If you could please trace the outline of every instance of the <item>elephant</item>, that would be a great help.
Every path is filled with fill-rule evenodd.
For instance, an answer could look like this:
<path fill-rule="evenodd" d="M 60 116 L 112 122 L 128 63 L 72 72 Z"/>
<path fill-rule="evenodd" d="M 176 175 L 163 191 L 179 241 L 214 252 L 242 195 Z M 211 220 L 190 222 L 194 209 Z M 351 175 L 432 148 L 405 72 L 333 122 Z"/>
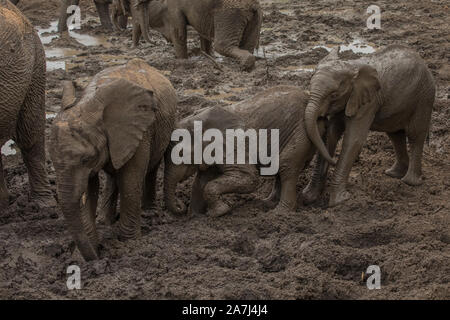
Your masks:
<path fill-rule="evenodd" d="M 200 34 L 201 42 L 201 49 L 209 55 L 212 51 L 211 41 L 214 41 L 215 50 L 221 54 L 238 60 L 245 71 L 254 68 L 256 58 L 253 54 L 254 50 L 259 47 L 260 32 L 263 14 L 258 0 L 123 0 L 119 1 L 131 1 L 130 8 L 133 20 L 133 45 L 137 46 L 142 34 L 146 41 L 150 43 L 149 27 L 159 31 L 168 41 L 172 42 L 175 48 L 176 58 L 188 59 L 187 44 L 187 25 L 191 26 Z"/>
<path fill-rule="evenodd" d="M 112 25 L 109 10 L 109 6 L 112 0 L 94 0 L 94 3 L 98 12 L 102 26 L 105 30 L 112 31 Z M 58 30 L 60 33 L 68 31 L 67 20 L 69 15 L 67 12 L 68 8 L 72 5 L 78 6 L 80 0 L 62 0 L 59 17 L 58 26 Z"/>
<path fill-rule="evenodd" d="M 305 121 L 308 135 L 318 150 L 313 177 L 302 193 L 306 204 L 317 200 L 325 186 L 328 164 L 335 164 L 332 158 L 339 140 L 343 134 L 343 146 L 330 185 L 330 195 L 329 206 L 333 207 L 349 199 L 351 195 L 345 188 L 351 169 L 363 146 L 370 130 L 386 133 L 392 142 L 395 152 L 396 160 L 393 166 L 385 172 L 389 176 L 400 179 L 408 185 L 420 185 L 422 173 L 421 164 L 424 143 L 429 131 L 431 115 L 435 97 L 435 85 L 433 77 L 426 64 L 419 55 L 409 48 L 399 45 L 392 45 L 360 59 L 345 61 L 339 60 L 337 48 L 320 62 L 310 82 L 310 99 L 305 112 Z M 316 124 L 319 117 L 329 117 L 329 125 L 326 136 L 326 147 L 318 132 Z M 408 158 L 406 137 L 410 147 L 410 154 Z"/>
<path fill-rule="evenodd" d="M 121 0 L 114 0 L 112 1 L 111 12 L 112 22 L 116 29 L 121 30 L 126 29 L 128 24 L 128 19 L 131 14 L 129 3 L 129 1 Z"/>
<path fill-rule="evenodd" d="M 65 84 L 63 94 L 62 109 L 55 119 L 50 135 L 50 154 L 55 168 L 59 203 L 70 231 L 81 254 L 87 261 L 99 258 L 99 241 L 96 229 L 96 212 L 99 190 L 99 173 L 102 169 L 112 181 L 112 187 L 106 191 L 108 198 L 106 212 L 115 216 L 118 197 L 120 196 L 120 215 L 118 215 L 118 234 L 120 241 L 139 237 L 141 230 L 141 208 L 152 202 L 156 185 L 156 173 L 164 153 L 170 141 L 171 133 L 175 126 L 177 98 L 170 81 L 144 61 L 139 59 L 133 59 L 125 65 L 105 69 L 96 75 L 85 89 L 80 99 L 75 99 L 75 90 L 71 82 Z"/>
<path fill-rule="evenodd" d="M 20 148 L 23 160 L 28 170 L 30 189 L 30 200 L 35 201 L 39 207 L 50 207 L 56 203 L 52 193 L 46 170 L 45 139 L 45 125 L 46 121 L 45 112 L 46 63 L 44 49 L 37 33 L 28 19 L 8 0 L 0 0 L 0 135 L 0 146 L 10 139 L 14 140 Z M 9 195 L 4 178 L 2 160 L 0 155 L 0 212 L 7 208 L 9 204 Z"/>
<path fill-rule="evenodd" d="M 279 129 L 279 169 L 276 175 L 272 193 L 264 200 L 268 203 L 278 202 L 276 210 L 296 210 L 297 204 L 296 183 L 301 170 L 307 165 L 314 156 L 315 148 L 307 136 L 306 129 L 303 123 L 304 113 L 308 100 L 308 94 L 300 88 L 293 86 L 277 86 L 264 91 L 249 99 L 231 106 L 206 108 L 195 114 L 183 119 L 178 123 L 177 128 L 186 129 L 190 132 L 194 132 L 194 121 L 202 121 L 202 130 L 219 129 L 224 135 L 227 129 Z M 179 163 L 174 161 L 172 155 L 175 149 L 176 144 L 172 141 L 165 154 L 164 186 L 164 198 L 167 209 L 176 214 L 182 214 L 186 212 L 186 206 L 175 195 L 177 184 L 196 173 L 192 189 L 190 203 L 188 210 L 189 214 L 206 213 L 210 216 L 216 217 L 224 215 L 232 209 L 231 205 L 222 199 L 223 194 L 234 193 L 252 193 L 256 188 L 257 168 L 261 163 L 259 157 L 257 166 L 248 162 L 244 164 L 222 164 L 216 163 L 209 165 L 204 162 L 200 164 Z M 325 132 L 324 120 L 319 120 L 318 129 Z M 194 145 L 191 140 L 190 150 L 194 150 Z"/>

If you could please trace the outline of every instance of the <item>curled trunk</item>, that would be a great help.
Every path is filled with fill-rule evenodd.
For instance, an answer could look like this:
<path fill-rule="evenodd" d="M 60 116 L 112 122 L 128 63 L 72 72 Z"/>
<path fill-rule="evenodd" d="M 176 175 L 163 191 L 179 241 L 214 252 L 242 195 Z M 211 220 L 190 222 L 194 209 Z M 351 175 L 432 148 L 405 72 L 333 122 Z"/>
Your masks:
<path fill-rule="evenodd" d="M 99 243 L 95 223 L 95 212 L 97 205 L 99 184 L 97 176 L 89 180 L 87 187 L 81 188 L 74 187 L 74 178 L 72 174 L 67 174 L 59 180 L 58 188 L 60 205 L 69 229 L 78 248 L 83 257 L 86 261 L 98 259 L 98 247 Z M 76 191 L 78 188 L 80 191 Z"/>
<path fill-rule="evenodd" d="M 176 197 L 176 189 L 178 182 L 182 180 L 182 173 L 177 171 L 175 166 L 166 163 L 165 167 L 164 180 L 164 201 L 167 209 L 171 212 L 177 214 L 183 214 L 186 210 L 185 206 Z"/>
<path fill-rule="evenodd" d="M 320 153 L 330 164 L 335 165 L 335 161 L 333 159 L 330 155 L 323 141 L 319 131 L 318 124 L 318 120 L 321 109 L 319 104 L 313 99 L 309 102 L 305 111 L 305 121 L 307 132 L 309 137 Z"/>

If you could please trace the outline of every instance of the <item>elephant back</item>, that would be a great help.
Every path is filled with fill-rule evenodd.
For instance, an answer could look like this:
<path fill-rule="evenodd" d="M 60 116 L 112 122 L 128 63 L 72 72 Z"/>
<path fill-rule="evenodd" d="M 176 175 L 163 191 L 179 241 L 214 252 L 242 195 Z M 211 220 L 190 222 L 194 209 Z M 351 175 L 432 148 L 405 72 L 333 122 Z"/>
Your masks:
<path fill-rule="evenodd" d="M 257 130 L 262 129 L 279 129 L 280 152 L 295 132 L 298 126 L 303 124 L 305 110 L 308 100 L 308 95 L 301 88 L 293 86 L 277 86 L 264 91 L 249 99 L 232 106 L 227 106 L 228 109 L 245 119 L 247 128 L 253 128 Z"/>
<path fill-rule="evenodd" d="M 12 3 L 7 0 L 0 0 L 0 37 L 4 38 L 4 34 L 13 31 L 22 38 L 27 34 L 34 33 L 34 29 L 30 21 L 24 16 L 20 10 L 15 7 Z"/>
<path fill-rule="evenodd" d="M 222 1 L 218 1 L 218 9 L 236 9 L 249 10 L 253 11 L 259 9 L 260 5 L 258 0 L 220 0 Z"/>

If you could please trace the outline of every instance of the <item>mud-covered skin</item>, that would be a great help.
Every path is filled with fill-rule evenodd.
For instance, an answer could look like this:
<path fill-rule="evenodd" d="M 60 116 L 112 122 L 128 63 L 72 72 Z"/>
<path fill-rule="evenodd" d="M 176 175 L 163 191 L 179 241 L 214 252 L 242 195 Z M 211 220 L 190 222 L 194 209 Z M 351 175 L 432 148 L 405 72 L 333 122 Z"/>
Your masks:
<path fill-rule="evenodd" d="M 241 1 L 227 0 L 148 0 L 130 0 L 133 19 L 133 40 L 134 46 L 138 45 L 142 33 L 146 41 L 150 41 L 148 27 L 155 29 L 163 34 L 166 39 L 173 43 L 177 58 L 188 58 L 187 41 L 187 25 L 191 26 L 200 34 L 202 50 L 209 54 L 211 53 L 213 40 L 215 50 L 222 55 L 234 58 L 239 61 L 243 69 L 250 70 L 255 66 L 255 58 L 252 53 L 259 45 L 260 32 L 262 21 L 262 12 L 258 0 L 245 0 Z"/>
<path fill-rule="evenodd" d="M 47 207 L 55 204 L 50 188 L 45 165 L 45 94 L 46 74 L 45 55 L 43 47 L 37 34 L 28 20 L 13 4 L 6 0 L 0 0 L 0 145 L 2 146 L 7 140 L 12 139 L 17 143 L 20 148 L 24 162 L 28 169 L 30 188 L 30 196 L 40 207 Z M 0 213 L 9 205 L 9 197 L 3 173 L 2 159 L 0 155 Z"/>
<path fill-rule="evenodd" d="M 98 249 L 99 241 L 95 224 L 99 187 L 98 172 L 103 169 L 111 177 L 101 208 L 108 216 L 109 221 L 115 221 L 118 196 L 120 199 L 121 207 L 118 227 L 121 239 L 137 238 L 141 231 L 141 216 L 142 199 L 155 194 L 155 174 L 167 146 L 175 123 L 176 95 L 171 83 L 155 69 L 139 59 L 134 59 L 124 66 L 109 68 L 96 75 L 85 90 L 81 99 L 76 102 L 69 84 L 63 98 L 63 110 L 56 119 L 52 129 L 50 151 L 56 172 L 59 201 L 70 231 L 81 253 L 86 260 L 98 259 Z M 146 204 L 151 203 L 154 199 L 147 199 Z"/>
<path fill-rule="evenodd" d="M 112 25 L 109 10 L 109 6 L 113 0 L 94 0 L 95 5 L 102 25 L 105 30 L 110 31 L 112 30 Z M 68 29 L 67 24 L 67 20 L 69 16 L 67 9 L 72 5 L 79 5 L 80 0 L 61 0 L 61 4 L 58 25 L 58 32 L 66 32 Z"/>
<path fill-rule="evenodd" d="M 279 170 L 275 177 L 273 189 L 266 201 L 278 203 L 277 210 L 296 210 L 297 204 L 296 182 L 301 170 L 308 164 L 312 157 L 315 149 L 307 136 L 303 122 L 308 96 L 302 89 L 292 86 L 278 86 L 262 92 L 250 99 L 231 106 L 210 108 L 180 121 L 178 126 L 193 132 L 194 121 L 202 121 L 203 130 L 212 129 L 217 129 L 224 133 L 226 129 L 265 129 L 269 132 L 273 129 L 279 129 Z M 174 144 L 172 143 L 166 154 L 165 187 L 167 208 L 180 214 L 184 206 L 173 202 L 179 202 L 174 196 L 176 184 L 196 171 L 197 173 L 192 189 L 190 204 L 190 213 L 200 213 L 207 211 L 209 216 L 220 216 L 229 212 L 233 208 L 230 204 L 223 201 L 223 195 L 230 193 L 238 193 L 243 194 L 252 192 L 256 189 L 257 169 L 255 165 L 248 164 L 242 165 L 237 164 L 191 165 L 184 164 L 178 165 L 173 164 L 170 157 Z M 324 131 L 322 122 L 319 130 Z M 192 166 L 198 168 L 193 171 Z M 226 148 L 224 139 L 224 151 Z M 191 150 L 195 149 L 192 144 Z M 203 148 L 208 144 L 204 143 Z"/>
<path fill-rule="evenodd" d="M 306 113 L 306 121 L 308 133 L 321 155 L 326 159 L 331 159 L 339 139 L 343 135 L 343 147 L 330 186 L 330 206 L 334 206 L 348 199 L 351 195 L 346 190 L 346 183 L 352 167 L 366 140 L 369 130 L 386 132 L 394 146 L 396 161 L 392 168 L 386 171 L 388 175 L 397 178 L 410 185 L 417 185 L 421 184 L 423 146 L 429 131 L 431 115 L 435 97 L 435 85 L 433 77 L 425 62 L 419 55 L 407 47 L 395 45 L 386 48 L 370 56 L 348 62 L 340 61 L 335 50 L 320 63 L 310 85 L 311 96 Z M 328 166 L 321 157 L 318 157 L 314 175 L 310 183 L 304 190 L 304 196 L 307 202 L 314 202 L 324 188 Z M 315 124 L 318 117 L 330 115 L 333 122 L 326 147 L 321 138 L 316 132 Z M 406 137 L 410 146 L 409 157 L 407 150 Z"/>

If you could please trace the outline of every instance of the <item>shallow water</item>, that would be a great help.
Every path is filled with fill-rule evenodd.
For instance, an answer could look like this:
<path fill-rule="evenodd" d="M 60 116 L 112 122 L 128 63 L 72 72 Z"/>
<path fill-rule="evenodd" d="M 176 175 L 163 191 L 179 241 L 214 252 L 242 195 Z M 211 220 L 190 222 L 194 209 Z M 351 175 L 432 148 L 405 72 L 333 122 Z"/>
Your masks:
<path fill-rule="evenodd" d="M 75 56 L 83 51 L 67 48 L 58 47 L 50 48 L 45 48 L 47 63 L 47 71 L 52 71 L 58 69 L 66 70 L 66 65 L 65 58 Z M 109 47 L 112 45 L 107 40 L 107 36 L 94 36 L 82 34 L 72 29 L 67 34 L 81 44 L 88 47 L 99 46 Z M 50 27 L 46 28 L 42 28 L 38 27 L 36 28 L 42 43 L 46 45 L 50 44 L 54 40 L 60 38 L 60 35 L 57 30 L 58 21 L 57 20 L 50 22 Z"/>

